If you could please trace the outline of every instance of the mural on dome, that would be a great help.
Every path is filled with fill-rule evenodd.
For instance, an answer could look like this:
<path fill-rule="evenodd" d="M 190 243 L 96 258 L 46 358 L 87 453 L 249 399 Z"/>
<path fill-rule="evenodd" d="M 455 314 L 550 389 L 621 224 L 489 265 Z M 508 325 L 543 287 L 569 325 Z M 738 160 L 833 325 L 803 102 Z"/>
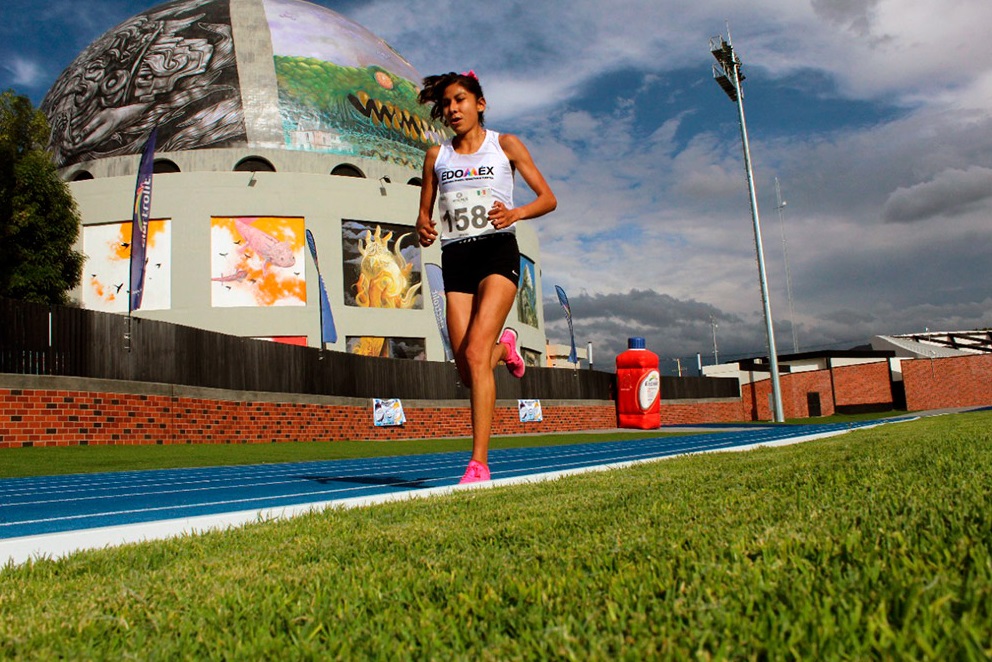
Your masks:
<path fill-rule="evenodd" d="M 344 220 L 342 224 L 343 280 L 345 305 L 368 308 L 423 309 L 420 248 L 415 238 L 414 228 L 393 224 Z"/>
<path fill-rule="evenodd" d="M 263 0 L 271 33 L 280 109 L 286 146 L 291 149 L 306 150 L 378 159 L 418 169 L 422 166 L 424 150 L 441 142 L 451 133 L 443 124 L 431 119 L 428 108 L 417 102 L 420 77 L 412 66 L 383 41 L 361 26 L 328 9 L 296 0 Z"/>
<path fill-rule="evenodd" d="M 52 128 L 50 144 L 58 167 L 98 158 L 139 153 L 152 127 L 158 127 L 158 151 L 173 151 L 246 144 L 246 137 L 228 0 L 176 0 L 141 13 L 109 31 L 87 47 L 61 75 L 40 105 Z"/>

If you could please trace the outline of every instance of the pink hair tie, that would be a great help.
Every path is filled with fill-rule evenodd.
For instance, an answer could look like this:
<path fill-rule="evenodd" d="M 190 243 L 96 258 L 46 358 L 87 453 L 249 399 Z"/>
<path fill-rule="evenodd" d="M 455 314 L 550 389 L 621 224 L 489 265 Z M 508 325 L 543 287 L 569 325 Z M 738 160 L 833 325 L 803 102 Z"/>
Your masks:
<path fill-rule="evenodd" d="M 462 76 L 466 76 L 474 79 L 477 81 L 479 80 L 478 77 L 474 71 L 475 70 L 469 70 L 471 71 L 461 73 Z"/>

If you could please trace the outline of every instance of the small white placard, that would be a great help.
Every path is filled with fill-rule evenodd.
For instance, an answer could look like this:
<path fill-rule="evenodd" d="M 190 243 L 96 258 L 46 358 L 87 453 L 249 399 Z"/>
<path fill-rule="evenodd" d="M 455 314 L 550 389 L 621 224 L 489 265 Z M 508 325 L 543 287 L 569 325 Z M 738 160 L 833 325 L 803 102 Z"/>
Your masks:
<path fill-rule="evenodd" d="M 399 426 L 404 424 L 406 420 L 401 401 L 398 399 L 383 399 L 373 398 L 373 414 L 374 424 L 376 427 L 387 426 Z"/>
<path fill-rule="evenodd" d="M 540 400 L 536 399 L 518 399 L 519 418 L 521 423 L 534 422 L 539 422 L 543 421 L 542 409 Z"/>

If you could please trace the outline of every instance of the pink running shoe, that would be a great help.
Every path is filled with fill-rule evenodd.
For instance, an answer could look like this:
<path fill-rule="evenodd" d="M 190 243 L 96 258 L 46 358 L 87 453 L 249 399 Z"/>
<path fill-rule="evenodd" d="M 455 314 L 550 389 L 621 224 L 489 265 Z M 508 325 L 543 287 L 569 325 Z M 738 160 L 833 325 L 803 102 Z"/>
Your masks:
<path fill-rule="evenodd" d="M 518 349 L 518 334 L 514 329 L 507 327 L 500 337 L 499 342 L 507 347 L 507 354 L 505 362 L 509 371 L 514 378 L 521 378 L 525 372 L 525 363 Z"/>
<path fill-rule="evenodd" d="M 466 472 L 458 484 L 464 484 L 488 481 L 490 480 L 490 472 L 487 466 L 472 459 L 468 465 Z"/>

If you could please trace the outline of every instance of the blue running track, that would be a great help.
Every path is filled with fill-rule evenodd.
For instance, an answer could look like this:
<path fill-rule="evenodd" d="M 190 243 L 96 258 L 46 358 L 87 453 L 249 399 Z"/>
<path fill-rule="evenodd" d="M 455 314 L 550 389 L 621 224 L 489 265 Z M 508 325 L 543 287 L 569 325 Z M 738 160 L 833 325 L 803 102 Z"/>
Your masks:
<path fill-rule="evenodd" d="M 450 492 L 459 481 L 468 459 L 467 452 L 380 458 L 55 476 L 0 480 L 0 568 L 6 562 L 3 544 L 20 538 L 41 541 L 54 534 L 70 534 L 111 527 L 116 531 L 129 526 L 173 520 L 193 521 L 202 517 L 236 513 L 248 513 L 238 521 L 254 521 L 265 514 L 302 512 L 302 508 L 371 503 L 414 495 Z M 744 449 L 760 445 L 791 443 L 843 433 L 856 428 L 880 424 L 878 420 L 860 423 L 821 425 L 756 427 L 741 431 L 558 446 L 490 450 L 493 485 L 522 482 L 694 453 Z M 34 551 L 44 550 L 44 544 L 31 546 Z"/>

